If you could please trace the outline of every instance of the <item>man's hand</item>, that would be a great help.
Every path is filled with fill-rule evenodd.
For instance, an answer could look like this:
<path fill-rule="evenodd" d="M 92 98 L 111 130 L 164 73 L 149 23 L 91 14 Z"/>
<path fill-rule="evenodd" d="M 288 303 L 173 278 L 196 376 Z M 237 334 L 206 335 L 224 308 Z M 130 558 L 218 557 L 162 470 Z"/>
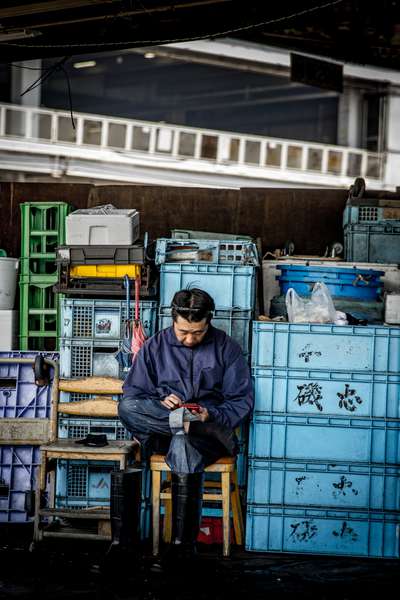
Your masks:
<path fill-rule="evenodd" d="M 174 394 L 170 394 L 162 400 L 161 399 L 161 404 L 170 410 L 173 410 L 180 407 L 183 404 L 180 398 Z"/>
<path fill-rule="evenodd" d="M 198 418 L 201 422 L 205 422 L 209 420 L 209 415 L 208 410 L 204 407 L 200 406 L 200 410 L 195 412 L 196 411 L 192 411 L 191 410 L 192 414 L 196 414 Z"/>

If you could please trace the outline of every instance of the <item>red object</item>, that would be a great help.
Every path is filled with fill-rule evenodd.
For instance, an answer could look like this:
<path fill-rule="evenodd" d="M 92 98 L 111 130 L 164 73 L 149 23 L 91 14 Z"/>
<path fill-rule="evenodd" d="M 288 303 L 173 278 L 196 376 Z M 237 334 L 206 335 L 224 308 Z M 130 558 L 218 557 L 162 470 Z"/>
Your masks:
<path fill-rule="evenodd" d="M 132 325 L 132 332 L 131 351 L 134 357 L 138 352 L 143 345 L 147 338 L 142 324 L 140 320 L 139 309 L 140 285 L 140 278 L 135 278 L 135 316 L 134 321 Z"/>
<path fill-rule="evenodd" d="M 223 532 L 222 517 L 203 517 L 201 522 L 200 531 L 197 540 L 198 542 L 206 544 L 223 544 Z M 233 532 L 231 527 L 231 543 L 233 543 Z"/>
<path fill-rule="evenodd" d="M 200 412 L 201 410 L 201 406 L 197 404 L 193 403 L 185 403 L 183 406 L 188 409 L 195 412 Z"/>

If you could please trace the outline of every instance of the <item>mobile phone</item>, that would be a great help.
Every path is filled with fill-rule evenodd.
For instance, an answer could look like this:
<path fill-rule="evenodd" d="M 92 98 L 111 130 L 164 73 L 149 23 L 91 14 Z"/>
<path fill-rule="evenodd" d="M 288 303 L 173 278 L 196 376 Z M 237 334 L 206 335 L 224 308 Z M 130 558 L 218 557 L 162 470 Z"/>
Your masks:
<path fill-rule="evenodd" d="M 201 408 L 202 407 L 198 404 L 194 403 L 185 403 L 183 406 L 188 409 L 195 412 L 200 412 Z"/>

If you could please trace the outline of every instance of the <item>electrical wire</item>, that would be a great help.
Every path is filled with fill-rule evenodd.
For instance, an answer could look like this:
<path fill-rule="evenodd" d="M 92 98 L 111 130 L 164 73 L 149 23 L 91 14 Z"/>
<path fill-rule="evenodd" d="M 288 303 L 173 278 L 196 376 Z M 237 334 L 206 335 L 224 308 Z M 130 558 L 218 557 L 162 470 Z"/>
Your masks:
<path fill-rule="evenodd" d="M 98 47 L 121 46 L 126 46 L 131 44 L 140 45 L 150 45 L 176 43 L 182 42 L 197 41 L 217 37 L 221 37 L 273 24 L 309 14 L 316 11 L 331 7 L 344 2 L 346 0 L 334 0 L 324 4 L 287 15 L 266 21 L 217 32 L 183 38 L 148 40 L 135 40 L 108 42 L 93 42 L 60 44 L 24 44 L 13 42 L 1 42 L 0 46 L 8 46 L 26 48 L 40 48 L 44 49 L 49 48 L 78 48 L 82 47 L 86 48 L 92 46 Z"/>
<path fill-rule="evenodd" d="M 69 75 L 64 66 L 67 61 L 70 57 L 67 56 L 53 64 L 49 67 L 31 84 L 19 95 L 22 97 L 31 91 L 40 86 L 55 73 L 59 71 L 63 72 L 65 76 L 67 84 L 69 106 L 71 121 L 73 129 L 76 129 L 73 113 L 72 98 L 72 94 L 70 80 Z M 21 66 L 21 68 L 31 68 L 27 67 Z"/>

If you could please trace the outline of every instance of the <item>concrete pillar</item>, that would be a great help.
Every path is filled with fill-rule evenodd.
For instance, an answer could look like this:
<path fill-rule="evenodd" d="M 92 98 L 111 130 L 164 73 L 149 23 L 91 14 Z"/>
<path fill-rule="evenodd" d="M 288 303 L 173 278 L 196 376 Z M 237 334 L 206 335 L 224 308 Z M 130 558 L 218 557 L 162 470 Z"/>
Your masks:
<path fill-rule="evenodd" d="M 35 60 L 18 62 L 18 66 L 12 65 L 11 82 L 11 102 L 14 104 L 18 104 L 26 106 L 30 106 L 39 107 L 41 102 L 41 87 L 40 85 L 33 90 L 21 97 L 21 94 L 38 79 L 41 74 L 42 59 Z"/>
<path fill-rule="evenodd" d="M 384 169 L 384 182 L 386 187 L 393 189 L 400 185 L 400 86 L 391 86 L 387 98 L 386 139 L 386 161 Z"/>
<path fill-rule="evenodd" d="M 362 97 L 359 89 L 345 85 L 343 92 L 339 97 L 338 114 L 338 120 L 337 143 L 344 146 L 360 147 L 361 139 L 361 123 Z"/>
<path fill-rule="evenodd" d="M 39 107 L 41 102 L 41 85 L 39 85 L 32 90 L 28 92 L 23 96 L 20 95 L 31 86 L 40 76 L 42 63 L 41 59 L 29 61 L 24 61 L 12 66 L 11 77 L 11 103 L 28 107 Z M 39 122 L 37 118 L 31 118 L 20 111 L 7 111 L 8 127 L 11 132 L 15 135 L 37 138 L 39 133 Z"/>

